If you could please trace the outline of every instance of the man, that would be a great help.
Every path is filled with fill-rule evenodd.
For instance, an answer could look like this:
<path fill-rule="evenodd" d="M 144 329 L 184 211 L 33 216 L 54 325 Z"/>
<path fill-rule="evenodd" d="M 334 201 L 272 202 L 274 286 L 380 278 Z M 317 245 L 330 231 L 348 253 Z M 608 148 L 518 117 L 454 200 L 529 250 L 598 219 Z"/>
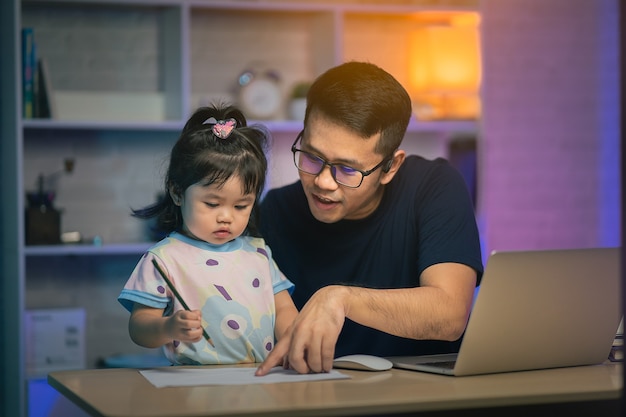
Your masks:
<path fill-rule="evenodd" d="M 467 323 L 475 287 L 483 275 L 479 239 L 471 198 L 461 175 L 443 159 L 430 161 L 417 156 L 408 156 L 399 148 L 411 116 L 411 102 L 406 90 L 389 74 L 371 63 L 349 62 L 329 70 L 318 78 L 309 89 L 303 130 L 293 144 L 294 161 L 299 171 L 300 181 L 268 193 L 261 206 L 261 229 L 279 267 L 295 285 L 294 300 L 301 311 L 291 327 L 291 335 L 281 341 L 257 371 L 257 375 L 265 375 L 272 366 L 283 364 L 301 373 L 330 371 L 334 356 L 359 353 L 383 356 L 429 354 L 455 351 Z"/>

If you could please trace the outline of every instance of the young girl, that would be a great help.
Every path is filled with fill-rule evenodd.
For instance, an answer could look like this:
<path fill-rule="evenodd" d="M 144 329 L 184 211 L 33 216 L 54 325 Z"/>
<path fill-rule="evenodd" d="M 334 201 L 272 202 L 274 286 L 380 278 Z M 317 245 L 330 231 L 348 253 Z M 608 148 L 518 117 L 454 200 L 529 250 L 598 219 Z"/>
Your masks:
<path fill-rule="evenodd" d="M 167 357 L 174 364 L 228 364 L 262 362 L 291 324 L 297 312 L 290 295 L 293 285 L 279 270 L 272 258 L 270 249 L 258 235 L 254 222 L 256 207 L 264 185 L 267 165 L 264 151 L 268 138 L 261 128 L 248 127 L 242 113 L 234 107 L 205 107 L 196 111 L 188 121 L 172 150 L 165 183 L 165 198 L 158 203 L 132 212 L 136 217 L 147 219 L 156 217 L 158 228 L 168 234 L 142 257 L 118 298 L 121 304 L 130 311 L 129 332 L 133 341 L 139 345 L 152 348 L 163 346 Z"/>

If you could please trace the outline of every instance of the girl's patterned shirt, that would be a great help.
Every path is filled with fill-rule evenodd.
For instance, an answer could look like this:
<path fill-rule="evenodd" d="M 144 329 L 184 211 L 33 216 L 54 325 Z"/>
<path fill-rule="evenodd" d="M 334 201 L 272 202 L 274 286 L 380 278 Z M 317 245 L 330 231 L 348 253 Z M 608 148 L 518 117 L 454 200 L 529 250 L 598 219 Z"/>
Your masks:
<path fill-rule="evenodd" d="M 274 346 L 275 305 L 274 294 L 284 290 L 293 291 L 293 285 L 277 267 L 263 239 L 243 236 L 222 245 L 216 245 L 192 239 L 175 232 L 148 250 L 137 265 L 118 298 L 119 302 L 131 312 L 135 303 L 164 310 L 164 316 L 168 316 L 183 308 L 151 261 L 156 260 L 190 309 L 201 310 L 203 325 L 216 347 L 212 347 L 205 339 L 195 343 L 185 343 L 175 340 L 164 346 L 165 354 L 173 364 L 229 364 L 262 362 Z"/>

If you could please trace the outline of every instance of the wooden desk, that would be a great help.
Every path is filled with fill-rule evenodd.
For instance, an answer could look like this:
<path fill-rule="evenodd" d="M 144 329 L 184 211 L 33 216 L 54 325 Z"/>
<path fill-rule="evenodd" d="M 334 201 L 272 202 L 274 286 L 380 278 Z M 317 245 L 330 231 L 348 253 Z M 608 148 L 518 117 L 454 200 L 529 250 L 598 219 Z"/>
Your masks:
<path fill-rule="evenodd" d="M 619 416 L 622 381 L 622 365 L 607 363 L 602 365 L 466 377 L 450 377 L 395 369 L 383 372 L 345 371 L 353 379 L 309 382 L 231 386 L 204 386 L 165 388 L 157 389 L 134 369 L 108 369 L 52 372 L 48 378 L 49 384 L 93 416 L 114 417 L 216 416 L 229 417 L 237 416 L 272 417 L 288 416 L 421 415 L 451 416 L 456 415 L 471 416 L 502 415 L 510 416 L 569 415 Z"/>

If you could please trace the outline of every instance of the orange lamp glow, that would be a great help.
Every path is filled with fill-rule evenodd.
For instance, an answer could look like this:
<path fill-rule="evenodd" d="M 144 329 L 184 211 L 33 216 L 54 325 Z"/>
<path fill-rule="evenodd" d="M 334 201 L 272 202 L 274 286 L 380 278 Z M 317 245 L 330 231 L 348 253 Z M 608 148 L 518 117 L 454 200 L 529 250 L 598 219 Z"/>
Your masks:
<path fill-rule="evenodd" d="M 480 105 L 479 92 L 481 77 L 481 67 L 478 16 L 474 12 L 449 18 L 446 22 L 426 23 L 421 25 L 410 36 L 410 87 L 413 98 L 416 116 L 420 119 L 477 119 L 480 115 Z"/>

